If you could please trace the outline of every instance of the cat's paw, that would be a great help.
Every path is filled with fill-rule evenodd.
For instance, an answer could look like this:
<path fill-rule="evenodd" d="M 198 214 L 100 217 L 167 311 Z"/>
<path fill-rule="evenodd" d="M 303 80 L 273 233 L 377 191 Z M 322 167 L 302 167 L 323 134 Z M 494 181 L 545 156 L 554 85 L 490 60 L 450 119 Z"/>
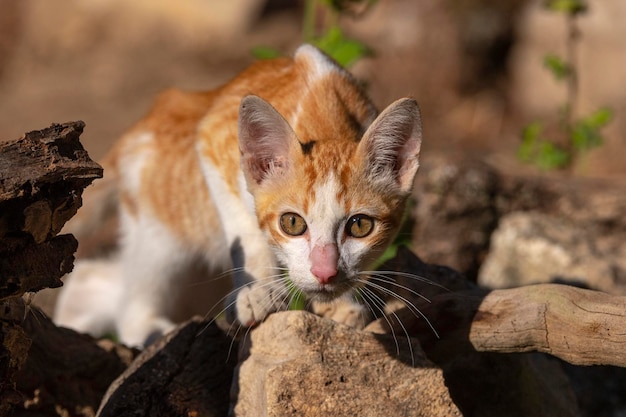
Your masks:
<path fill-rule="evenodd" d="M 316 314 L 321 316 L 357 329 L 363 329 L 372 319 L 372 315 L 369 309 L 365 306 L 350 300 L 346 300 L 341 298 L 328 303 L 318 302 L 312 302 L 312 311 Z"/>
<path fill-rule="evenodd" d="M 227 320 L 232 323 L 236 321 L 246 327 L 250 327 L 263 321 L 269 314 L 274 312 L 288 309 L 286 289 L 278 285 L 270 285 L 258 282 L 241 288 L 234 296 L 235 300 L 228 303 L 229 307 L 227 310 Z"/>

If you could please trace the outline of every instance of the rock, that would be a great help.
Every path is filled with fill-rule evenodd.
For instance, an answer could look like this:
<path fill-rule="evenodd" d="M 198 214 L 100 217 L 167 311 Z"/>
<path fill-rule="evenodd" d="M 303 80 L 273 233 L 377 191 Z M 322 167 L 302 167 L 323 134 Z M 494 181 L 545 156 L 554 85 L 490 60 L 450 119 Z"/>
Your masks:
<path fill-rule="evenodd" d="M 233 386 L 233 397 L 237 399 L 233 414 L 239 416 L 283 416 L 287 415 L 308 416 L 379 416 L 384 415 L 401 416 L 461 416 L 460 412 L 450 397 L 441 372 L 424 355 L 416 340 L 361 332 L 303 311 L 274 313 L 262 325 L 250 332 L 250 340 L 244 349 L 243 355 L 248 357 L 238 366 L 238 377 Z"/>
<path fill-rule="evenodd" d="M 413 237 L 413 248 L 426 262 L 450 266 L 474 282 L 481 276 L 481 282 L 487 284 L 486 271 L 496 267 L 482 265 L 489 256 L 489 265 L 500 250 L 496 247 L 519 236 L 526 243 L 517 245 L 520 256 L 532 256 L 531 263 L 536 264 L 539 258 L 526 252 L 530 250 L 540 251 L 538 242 L 526 247 L 534 232 L 541 236 L 548 232 L 549 237 L 542 237 L 550 262 L 557 265 L 545 265 L 548 269 L 535 278 L 513 278 L 505 287 L 531 282 L 545 282 L 556 277 L 571 280 L 582 280 L 587 286 L 622 295 L 626 281 L 626 269 L 624 237 L 626 233 L 626 189 L 623 184 L 589 179 L 553 176 L 547 177 L 511 176 L 486 164 L 451 158 L 431 158 L 424 165 L 416 180 Z M 512 247 L 506 254 L 502 253 L 502 263 L 497 271 L 516 263 L 519 274 L 531 275 L 527 267 L 522 268 L 521 261 L 505 258 L 517 255 Z M 507 220 L 509 215 L 528 212 L 529 220 L 523 221 L 518 217 Z M 579 275 L 592 273 L 594 283 Z M 519 232 L 513 232 L 511 227 L 522 228 Z M 488 275 L 499 275 L 494 268 Z M 492 236 L 497 227 L 499 232 Z"/>
<path fill-rule="evenodd" d="M 480 271 L 479 284 L 492 288 L 505 288 L 545 282 L 563 282 L 587 287 L 615 294 L 626 294 L 626 246 L 616 235 L 611 243 L 607 238 L 601 241 L 597 232 L 587 224 L 556 216 L 534 212 L 514 212 L 503 217 L 492 238 L 491 250 Z"/>
<path fill-rule="evenodd" d="M 573 391 L 560 365 L 555 359 L 539 354 L 511 354 L 471 353 L 459 357 L 452 362 L 443 366 L 444 378 L 452 398 L 465 416 L 496 416 L 519 417 L 533 416 L 556 417 L 572 417 L 581 416 Z"/>
<path fill-rule="evenodd" d="M 415 223 L 413 230 L 413 248 L 429 263 L 446 265 L 464 274 L 468 279 L 475 281 L 479 267 L 488 250 L 490 235 L 497 224 L 496 197 L 499 178 L 496 172 L 485 164 L 467 161 L 435 160 L 431 159 L 422 169 L 417 178 L 413 196 L 416 203 L 414 211 Z"/>

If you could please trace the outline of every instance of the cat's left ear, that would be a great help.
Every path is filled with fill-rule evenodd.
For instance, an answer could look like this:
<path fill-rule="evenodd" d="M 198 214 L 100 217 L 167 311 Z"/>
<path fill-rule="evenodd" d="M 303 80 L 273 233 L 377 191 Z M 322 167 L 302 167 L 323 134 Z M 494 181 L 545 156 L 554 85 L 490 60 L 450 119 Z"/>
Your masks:
<path fill-rule="evenodd" d="M 285 173 L 290 169 L 289 153 L 291 144 L 298 143 L 295 134 L 286 120 L 267 102 L 258 96 L 248 95 L 240 103 L 238 126 L 239 134 L 239 144 L 241 155 L 241 165 L 249 185 L 251 180 L 257 184 L 261 184 L 267 178 Z"/>
<path fill-rule="evenodd" d="M 422 136 L 422 126 L 419 108 L 415 99 L 405 98 L 396 101 L 388 106 L 374 121 L 366 131 L 359 145 L 361 151 L 367 163 L 366 170 L 374 182 L 388 183 L 396 183 L 402 193 L 408 193 L 412 190 L 413 181 L 419 165 L 419 158 Z"/>

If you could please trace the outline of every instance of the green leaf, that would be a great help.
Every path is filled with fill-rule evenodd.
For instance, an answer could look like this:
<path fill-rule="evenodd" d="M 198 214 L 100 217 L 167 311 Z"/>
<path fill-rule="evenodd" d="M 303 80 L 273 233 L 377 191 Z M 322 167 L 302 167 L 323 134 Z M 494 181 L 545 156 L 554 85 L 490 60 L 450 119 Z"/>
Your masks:
<path fill-rule="evenodd" d="M 598 130 L 592 127 L 585 123 L 577 123 L 574 127 L 572 131 L 571 136 L 572 143 L 575 149 L 579 151 L 586 151 L 599 146 L 603 143 L 603 138 Z"/>
<path fill-rule="evenodd" d="M 346 38 L 339 27 L 335 26 L 328 29 L 326 33 L 319 37 L 313 40 L 313 44 L 317 46 L 344 67 L 348 67 L 361 58 L 369 54 L 369 49 L 362 43 L 358 41 Z"/>
<path fill-rule="evenodd" d="M 585 119 L 586 123 L 591 126 L 598 129 L 603 127 L 607 125 L 611 120 L 613 116 L 613 111 L 609 108 L 601 108 L 590 115 Z"/>
<path fill-rule="evenodd" d="M 556 55 L 551 54 L 544 57 L 544 66 L 551 71 L 551 72 L 557 80 L 562 80 L 572 75 L 573 71 L 571 66 Z"/>
<path fill-rule="evenodd" d="M 524 162 L 531 163 L 542 169 L 549 170 L 562 168 L 568 165 L 570 161 L 570 157 L 568 153 L 547 140 L 543 139 L 541 136 L 543 129 L 542 123 L 534 122 L 525 127 L 522 133 L 522 142 L 518 148 L 517 155 L 520 160 Z"/>
<path fill-rule="evenodd" d="M 366 8 L 372 5 L 379 0 L 323 0 L 323 3 L 330 7 L 337 12 L 341 13 L 350 11 L 361 6 L 361 8 Z"/>
<path fill-rule="evenodd" d="M 587 6 L 584 0 L 547 0 L 544 6 L 553 11 L 565 13 L 573 15 L 580 13 L 586 12 Z"/>
<path fill-rule="evenodd" d="M 276 49 L 271 47 L 262 46 L 258 46 L 253 48 L 251 52 L 253 56 L 257 59 L 265 60 L 268 59 L 273 59 L 282 56 L 282 53 Z"/>
<path fill-rule="evenodd" d="M 565 151 L 559 148 L 551 142 L 544 141 L 540 143 L 534 163 L 541 169 L 550 170 L 563 168 L 569 164 L 570 158 L 569 154 Z"/>
<path fill-rule="evenodd" d="M 600 132 L 600 129 L 608 124 L 612 117 L 612 111 L 607 108 L 603 108 L 576 122 L 572 131 L 571 138 L 574 148 L 580 151 L 586 151 L 603 144 L 604 139 Z"/>
<path fill-rule="evenodd" d="M 517 153 L 518 159 L 524 162 L 531 162 L 533 159 L 536 152 L 537 144 L 539 142 L 541 133 L 543 129 L 542 123 L 538 122 L 533 122 L 525 127 L 522 133 L 522 142 L 518 148 Z"/>

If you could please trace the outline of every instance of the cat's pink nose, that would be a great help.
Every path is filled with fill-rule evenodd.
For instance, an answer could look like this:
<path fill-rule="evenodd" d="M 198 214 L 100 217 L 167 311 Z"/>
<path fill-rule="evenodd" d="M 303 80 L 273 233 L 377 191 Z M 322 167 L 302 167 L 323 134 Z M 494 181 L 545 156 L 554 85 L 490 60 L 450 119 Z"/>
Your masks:
<path fill-rule="evenodd" d="M 337 274 L 337 269 L 338 253 L 337 246 L 333 244 L 327 244 L 325 245 L 316 245 L 311 252 L 310 258 L 311 262 L 311 273 L 313 274 L 320 284 L 324 285 L 329 283 Z"/>

